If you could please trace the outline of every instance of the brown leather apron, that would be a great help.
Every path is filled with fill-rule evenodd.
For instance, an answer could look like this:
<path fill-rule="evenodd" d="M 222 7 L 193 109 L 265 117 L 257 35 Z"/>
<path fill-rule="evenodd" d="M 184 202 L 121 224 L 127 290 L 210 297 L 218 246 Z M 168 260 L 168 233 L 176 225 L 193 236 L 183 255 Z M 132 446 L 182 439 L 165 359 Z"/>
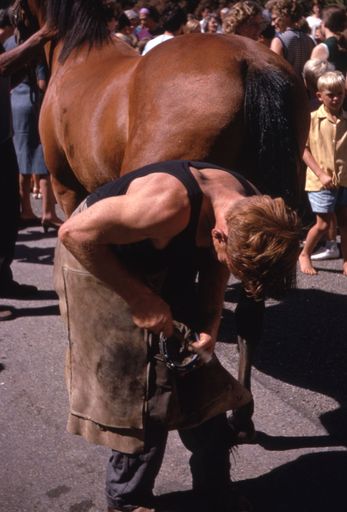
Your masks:
<path fill-rule="evenodd" d="M 81 435 L 91 442 L 104 445 L 126 453 L 134 453 L 142 450 L 147 418 L 163 425 L 169 430 L 193 427 L 220 413 L 243 406 L 251 400 L 251 394 L 223 368 L 215 355 L 209 362 L 184 375 L 178 375 L 168 368 L 153 344 L 154 337 L 134 324 L 127 303 L 113 291 L 83 268 L 58 240 L 55 256 L 54 279 L 62 316 L 67 326 L 69 343 L 66 360 L 66 378 L 69 395 L 70 408 L 68 430 L 72 433 Z M 84 202 L 75 213 L 86 207 Z"/>

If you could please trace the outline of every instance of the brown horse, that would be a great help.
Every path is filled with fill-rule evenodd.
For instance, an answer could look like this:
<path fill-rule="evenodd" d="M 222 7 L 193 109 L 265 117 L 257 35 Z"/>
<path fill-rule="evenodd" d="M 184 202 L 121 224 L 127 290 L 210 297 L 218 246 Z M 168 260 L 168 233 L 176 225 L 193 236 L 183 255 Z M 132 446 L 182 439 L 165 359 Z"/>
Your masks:
<path fill-rule="evenodd" d="M 17 0 L 18 17 L 35 29 L 46 21 L 57 28 L 56 40 L 45 47 L 51 75 L 41 112 L 40 129 L 46 162 L 51 174 L 57 200 L 68 216 L 88 193 L 109 180 L 149 163 L 173 159 L 187 159 L 211 162 L 240 172 L 265 192 L 282 196 L 293 203 L 298 190 L 298 171 L 309 125 L 309 111 L 304 87 L 286 62 L 263 46 L 251 40 L 237 36 L 191 34 L 178 37 L 158 46 L 142 58 L 122 41 L 112 39 L 107 32 L 103 0 Z M 236 318 L 241 350 L 239 378 L 250 388 L 250 351 L 259 337 L 264 304 L 245 301 L 237 308 Z M 250 324 L 249 314 L 259 319 Z"/>

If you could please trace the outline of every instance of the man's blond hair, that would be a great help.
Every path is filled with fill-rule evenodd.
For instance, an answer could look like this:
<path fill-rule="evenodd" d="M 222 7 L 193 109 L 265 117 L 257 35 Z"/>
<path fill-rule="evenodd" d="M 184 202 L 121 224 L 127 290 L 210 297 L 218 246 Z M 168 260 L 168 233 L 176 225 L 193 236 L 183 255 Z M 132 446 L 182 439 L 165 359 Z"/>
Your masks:
<path fill-rule="evenodd" d="M 300 251 L 301 224 L 296 213 L 286 205 L 282 198 L 273 198 L 266 196 L 253 196 L 241 200 L 227 212 L 226 219 L 228 230 L 228 243 L 227 250 L 231 265 L 231 271 L 242 283 L 248 295 L 256 299 L 262 299 L 268 297 L 280 298 L 289 289 L 294 285 L 295 281 L 297 259 Z"/>

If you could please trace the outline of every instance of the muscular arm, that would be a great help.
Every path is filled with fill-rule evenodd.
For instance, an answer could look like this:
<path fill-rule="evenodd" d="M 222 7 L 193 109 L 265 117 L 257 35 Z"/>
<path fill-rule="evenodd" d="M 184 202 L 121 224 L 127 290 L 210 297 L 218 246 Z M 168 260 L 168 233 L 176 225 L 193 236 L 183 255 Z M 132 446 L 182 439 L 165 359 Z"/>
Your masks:
<path fill-rule="evenodd" d="M 141 186 L 134 187 L 127 195 L 101 200 L 79 214 L 71 217 L 60 229 L 59 237 L 67 248 L 86 269 L 122 297 L 129 305 L 135 324 L 158 333 L 162 331 L 168 336 L 172 334 L 172 319 L 169 306 L 137 277 L 130 272 L 116 256 L 111 249 L 111 245 L 129 244 L 147 239 L 160 243 L 170 239 L 184 229 L 188 222 L 190 210 L 183 187 L 174 178 L 170 177 L 167 187 L 159 186 L 158 180 L 153 179 L 148 187 L 144 181 Z"/>

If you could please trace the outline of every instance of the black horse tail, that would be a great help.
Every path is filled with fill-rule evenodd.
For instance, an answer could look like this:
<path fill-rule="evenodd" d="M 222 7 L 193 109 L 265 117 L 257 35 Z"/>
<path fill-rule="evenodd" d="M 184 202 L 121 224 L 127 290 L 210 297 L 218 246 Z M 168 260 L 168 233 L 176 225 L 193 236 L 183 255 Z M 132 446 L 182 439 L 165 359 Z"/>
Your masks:
<path fill-rule="evenodd" d="M 289 205 L 296 206 L 299 193 L 299 176 L 298 167 L 300 159 L 297 130 L 294 120 L 294 95 L 297 91 L 297 83 L 287 74 L 283 71 L 272 68 L 259 69 L 250 67 L 247 72 L 245 102 L 244 106 L 247 131 L 247 146 L 252 149 L 256 168 L 251 174 L 259 179 L 254 180 L 262 192 L 275 197 L 283 197 Z"/>

